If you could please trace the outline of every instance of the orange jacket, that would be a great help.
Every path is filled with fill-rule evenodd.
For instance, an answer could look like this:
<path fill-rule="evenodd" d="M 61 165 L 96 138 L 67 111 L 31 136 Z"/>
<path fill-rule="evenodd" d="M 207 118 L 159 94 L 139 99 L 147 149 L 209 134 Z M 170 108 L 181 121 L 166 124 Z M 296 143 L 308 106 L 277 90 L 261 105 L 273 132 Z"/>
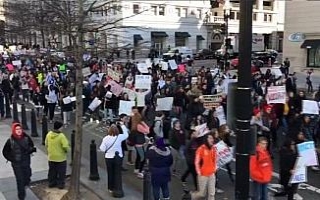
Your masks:
<path fill-rule="evenodd" d="M 273 167 L 272 161 L 268 151 L 266 150 L 261 149 L 258 145 L 256 148 L 256 155 L 251 156 L 250 161 L 250 173 L 252 180 L 253 180 L 259 183 L 268 183 L 270 182 L 272 177 Z"/>
<path fill-rule="evenodd" d="M 195 161 L 195 167 L 198 175 L 205 176 L 210 176 L 216 172 L 217 164 L 217 153 L 215 148 L 213 146 L 210 150 L 205 144 L 203 144 L 196 150 Z"/>

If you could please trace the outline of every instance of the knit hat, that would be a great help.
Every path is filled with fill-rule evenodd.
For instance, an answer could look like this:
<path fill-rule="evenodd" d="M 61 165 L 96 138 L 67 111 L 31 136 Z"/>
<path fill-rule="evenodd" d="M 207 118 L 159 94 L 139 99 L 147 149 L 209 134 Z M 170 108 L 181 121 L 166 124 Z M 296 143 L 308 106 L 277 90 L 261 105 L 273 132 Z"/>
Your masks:
<path fill-rule="evenodd" d="M 63 125 L 64 124 L 58 121 L 55 121 L 54 124 L 53 129 L 55 130 L 59 130 Z"/>
<path fill-rule="evenodd" d="M 269 109 L 272 109 L 272 105 L 265 105 L 264 108 L 265 111 Z"/>
<path fill-rule="evenodd" d="M 19 128 L 20 126 L 20 128 L 22 132 L 22 127 L 20 123 L 13 123 L 12 126 L 12 137 L 14 137 L 16 139 L 21 139 L 23 136 L 23 134 L 18 135 L 16 130 L 18 126 Z"/>
<path fill-rule="evenodd" d="M 163 138 L 157 138 L 155 142 L 157 148 L 162 149 L 163 149 L 167 146 L 166 145 Z"/>
<path fill-rule="evenodd" d="M 254 116 L 258 115 L 257 114 L 261 112 L 259 108 L 255 108 L 253 111 Z"/>

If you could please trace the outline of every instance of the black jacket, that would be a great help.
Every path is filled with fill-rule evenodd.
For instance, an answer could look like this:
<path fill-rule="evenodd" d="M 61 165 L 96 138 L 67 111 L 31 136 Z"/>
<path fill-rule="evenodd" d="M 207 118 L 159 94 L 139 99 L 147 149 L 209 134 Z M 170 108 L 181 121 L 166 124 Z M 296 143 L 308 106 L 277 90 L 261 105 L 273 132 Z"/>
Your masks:
<path fill-rule="evenodd" d="M 293 170 L 297 158 L 297 154 L 293 151 L 289 149 L 285 148 L 282 148 L 280 151 L 280 184 L 284 186 L 287 186 L 291 177 L 290 169 L 291 170 Z"/>

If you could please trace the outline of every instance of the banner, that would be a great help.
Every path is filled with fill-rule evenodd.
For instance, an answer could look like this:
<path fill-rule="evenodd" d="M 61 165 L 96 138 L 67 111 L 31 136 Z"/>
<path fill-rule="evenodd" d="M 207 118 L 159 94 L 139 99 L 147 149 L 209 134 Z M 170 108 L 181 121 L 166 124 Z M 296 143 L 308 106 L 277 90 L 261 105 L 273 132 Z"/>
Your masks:
<path fill-rule="evenodd" d="M 109 68 L 108 67 L 107 72 L 108 76 L 113 80 L 117 82 L 121 81 L 120 80 L 121 74 Z"/>
<path fill-rule="evenodd" d="M 298 157 L 296 161 L 294 169 L 294 173 L 291 177 L 290 183 L 300 183 L 307 182 L 307 172 L 305 164 L 302 158 L 303 157 Z"/>
<path fill-rule="evenodd" d="M 138 63 L 137 66 L 138 70 L 142 73 L 149 73 L 147 64 L 145 63 Z"/>
<path fill-rule="evenodd" d="M 178 68 L 177 64 L 175 60 L 168 60 L 169 65 L 172 70 L 174 70 Z"/>
<path fill-rule="evenodd" d="M 115 95 L 118 97 L 123 91 L 123 87 L 114 81 L 112 80 L 110 80 L 107 85 L 110 85 L 111 86 L 111 90 L 110 91 Z"/>
<path fill-rule="evenodd" d="M 204 104 L 203 102 L 204 108 L 209 109 L 210 109 L 220 106 L 221 98 L 222 98 L 222 94 L 218 94 L 214 95 L 205 95 L 201 96 L 203 97 Z"/>
<path fill-rule="evenodd" d="M 156 111 L 170 111 L 172 110 L 173 98 L 174 97 L 167 97 L 163 98 L 158 98 L 157 100 Z"/>
<path fill-rule="evenodd" d="M 313 141 L 308 141 L 303 143 L 297 144 L 297 147 L 299 155 L 302 159 L 304 162 L 305 166 L 317 166 L 318 164 L 318 160 L 317 153 L 315 147 L 315 145 Z"/>
<path fill-rule="evenodd" d="M 152 78 L 150 75 L 135 75 L 135 89 L 149 89 L 151 88 Z"/>
<path fill-rule="evenodd" d="M 218 163 L 218 167 L 221 167 L 228 163 L 232 161 L 233 157 L 233 154 L 231 149 L 232 148 L 228 147 L 222 140 L 215 145 L 217 151 Z"/>
<path fill-rule="evenodd" d="M 135 105 L 135 101 L 126 101 L 120 100 L 119 109 L 119 115 L 121 114 L 125 114 L 129 116 L 131 115 L 132 106 L 133 108 Z"/>
<path fill-rule="evenodd" d="M 94 110 L 103 102 L 96 97 L 95 98 L 91 103 L 88 108 L 92 111 L 96 111 Z"/>
<path fill-rule="evenodd" d="M 302 114 L 313 114 L 318 115 L 319 113 L 319 106 L 317 102 L 316 101 L 308 100 L 303 100 L 302 105 Z"/>
<path fill-rule="evenodd" d="M 285 86 L 271 86 L 273 87 L 268 87 L 267 92 L 267 103 L 270 104 L 274 104 L 279 103 L 283 104 L 285 103 L 286 95 L 286 91 Z"/>

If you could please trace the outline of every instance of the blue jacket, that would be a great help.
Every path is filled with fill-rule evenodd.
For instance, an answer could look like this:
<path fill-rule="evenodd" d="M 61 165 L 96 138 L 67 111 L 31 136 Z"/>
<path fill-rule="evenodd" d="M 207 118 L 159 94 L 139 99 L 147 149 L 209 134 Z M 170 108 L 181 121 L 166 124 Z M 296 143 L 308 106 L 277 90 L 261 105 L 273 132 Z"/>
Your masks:
<path fill-rule="evenodd" d="M 148 151 L 147 153 L 147 157 L 149 160 L 149 167 L 151 175 L 152 182 L 162 183 L 166 183 L 170 181 L 171 179 L 171 175 L 170 168 L 173 163 L 173 158 L 170 149 L 167 147 L 163 148 L 165 149 L 160 149 L 155 146 L 151 146 Z"/>

